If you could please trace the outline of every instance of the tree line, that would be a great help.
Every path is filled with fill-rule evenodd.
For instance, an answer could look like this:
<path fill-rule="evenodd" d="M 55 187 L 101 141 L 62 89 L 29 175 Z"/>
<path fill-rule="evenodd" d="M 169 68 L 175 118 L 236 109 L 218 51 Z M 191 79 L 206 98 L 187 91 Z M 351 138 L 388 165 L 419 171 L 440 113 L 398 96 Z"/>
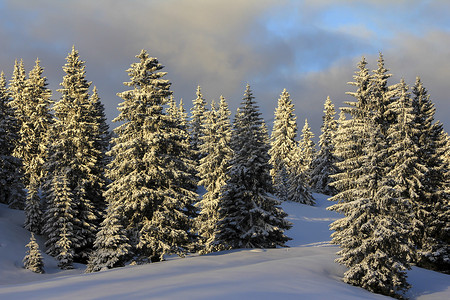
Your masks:
<path fill-rule="evenodd" d="M 294 106 L 288 92 L 284 90 L 280 95 L 271 134 L 262 118 L 250 86 L 246 86 L 243 98 L 232 123 L 226 99 L 222 96 L 208 105 L 198 86 L 189 118 L 182 103 L 174 99 L 161 64 L 143 49 L 128 69 L 129 81 L 123 84 L 128 88 L 120 94 L 119 115 L 112 121 L 121 124 L 110 133 L 97 89 L 86 80 L 85 65 L 74 47 L 67 57 L 58 101 L 53 101 L 39 59 L 27 77 L 22 61 L 16 61 L 12 78 L 8 87 L 4 74 L 0 75 L 0 141 L 1 147 L 0 202 L 25 211 L 25 228 L 32 233 L 24 263 L 27 268 L 42 273 L 42 258 L 33 234 L 43 234 L 46 239 L 46 253 L 56 258 L 61 269 L 73 268 L 73 262 L 87 263 L 87 272 L 123 266 L 127 263 L 144 263 L 164 260 L 164 255 L 197 252 L 202 254 L 234 248 L 272 248 L 282 246 L 290 239 L 284 232 L 292 226 L 278 200 L 314 205 L 313 191 L 329 195 L 335 203 L 329 208 L 344 216 L 332 224 L 332 242 L 340 246 L 338 262 L 348 267 L 343 280 L 377 293 L 398 297 L 408 288 L 405 271 L 412 264 L 445 272 L 449 272 L 449 139 L 441 124 L 434 119 L 435 108 L 419 77 L 411 90 L 404 81 L 393 85 L 386 84 L 390 76 L 380 53 L 377 70 L 370 72 L 363 57 L 351 83 L 357 91 L 348 93 L 356 99 L 340 109 L 339 120 L 330 98 L 326 99 L 318 148 L 313 141 L 314 136 L 306 119 L 299 138 Z"/>

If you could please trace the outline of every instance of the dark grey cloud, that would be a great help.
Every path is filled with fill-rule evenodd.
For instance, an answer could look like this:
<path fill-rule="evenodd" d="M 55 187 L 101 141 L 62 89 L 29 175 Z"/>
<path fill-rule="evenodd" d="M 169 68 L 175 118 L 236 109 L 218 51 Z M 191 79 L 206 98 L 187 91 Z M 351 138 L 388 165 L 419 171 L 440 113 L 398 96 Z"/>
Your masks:
<path fill-rule="evenodd" d="M 337 107 L 342 106 L 342 100 L 350 99 L 344 93 L 353 89 L 345 83 L 351 80 L 358 61 L 364 54 L 375 69 L 378 50 L 385 54 L 387 66 L 395 76 L 393 82 L 403 76 L 411 85 L 417 75 L 421 76 L 437 106 L 437 118 L 442 120 L 448 131 L 450 110 L 447 84 L 450 67 L 450 28 L 445 13 L 449 5 L 446 1 L 397 1 L 392 5 L 387 1 L 355 1 L 307 0 L 303 1 L 251 0 L 174 0 L 158 1 L 139 0 L 123 1 L 105 0 L 51 1 L 0 0 L 0 38 L 3 46 L 0 52 L 0 67 L 10 76 L 15 58 L 23 58 L 27 69 L 31 69 L 36 58 L 40 57 L 53 91 L 58 88 L 64 74 L 61 68 L 73 44 L 80 52 L 81 58 L 86 61 L 87 76 L 98 88 L 110 120 L 117 115 L 116 106 L 122 100 L 115 95 L 124 90 L 123 82 L 128 80 L 125 70 L 136 60 L 134 56 L 144 47 L 165 66 L 177 99 L 182 98 L 188 110 L 197 85 L 201 85 L 208 101 L 225 95 L 234 111 L 241 100 L 246 83 L 250 83 L 266 120 L 271 121 L 280 92 L 285 88 L 290 92 L 296 106 L 299 128 L 303 127 L 304 118 L 308 119 L 316 135 L 319 135 L 324 100 L 329 95 Z M 55 91 L 54 99 L 60 97 Z"/>

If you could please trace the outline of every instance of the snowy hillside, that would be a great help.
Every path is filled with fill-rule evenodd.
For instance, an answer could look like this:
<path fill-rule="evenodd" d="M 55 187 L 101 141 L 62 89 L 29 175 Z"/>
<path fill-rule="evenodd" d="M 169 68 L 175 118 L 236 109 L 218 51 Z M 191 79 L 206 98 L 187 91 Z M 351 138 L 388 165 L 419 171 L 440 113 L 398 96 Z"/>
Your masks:
<path fill-rule="evenodd" d="M 328 244 L 330 233 L 327 226 L 339 216 L 324 209 L 329 205 L 325 196 L 315 194 L 318 206 L 312 207 L 294 203 L 283 203 L 283 207 L 289 214 L 289 220 L 295 224 L 287 234 L 293 238 L 287 249 L 250 249 L 229 251 L 200 256 L 192 255 L 182 259 L 174 257 L 165 262 L 121 268 L 92 274 L 83 274 L 85 265 L 75 265 L 76 270 L 62 271 L 56 267 L 57 263 L 54 259 L 44 254 L 45 274 L 35 274 L 22 268 L 22 261 L 30 235 L 22 226 L 24 216 L 23 212 L 9 209 L 4 205 L 0 205 L 0 299 L 193 299 L 383 299 L 388 297 L 372 294 L 362 289 L 345 284 L 340 280 L 345 268 L 333 262 L 338 248 Z M 409 274 L 409 282 L 414 286 L 407 295 L 412 299 L 450 299 L 450 276 L 413 267 Z M 43 251 L 43 240 L 38 238 L 41 249 Z"/>

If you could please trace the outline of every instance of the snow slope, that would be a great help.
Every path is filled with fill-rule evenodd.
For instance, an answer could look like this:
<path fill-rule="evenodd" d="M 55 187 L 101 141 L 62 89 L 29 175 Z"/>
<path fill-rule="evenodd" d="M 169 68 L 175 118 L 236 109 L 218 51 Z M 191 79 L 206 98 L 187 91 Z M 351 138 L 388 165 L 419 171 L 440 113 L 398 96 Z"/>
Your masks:
<path fill-rule="evenodd" d="M 372 294 L 362 289 L 345 284 L 340 281 L 345 268 L 333 262 L 338 248 L 329 244 L 330 236 L 328 225 L 339 216 L 324 209 L 329 205 L 325 196 L 316 194 L 317 206 L 311 207 L 295 203 L 283 203 L 283 207 L 289 214 L 289 219 L 295 224 L 287 234 L 294 239 L 289 242 L 290 248 L 276 249 L 246 249 L 222 252 L 202 256 L 192 255 L 182 259 L 173 257 L 164 262 L 138 266 L 132 266 L 90 274 L 83 274 L 85 265 L 76 265 L 76 270 L 62 271 L 56 267 L 57 263 L 53 258 L 44 255 L 44 259 L 46 274 L 35 274 L 22 268 L 22 262 L 29 239 L 29 233 L 21 227 L 24 217 L 23 212 L 9 209 L 0 204 L 0 299 L 192 299 L 380 299 L 389 297 Z M 450 299 L 450 276 L 414 267 L 409 274 L 409 282 L 414 286 L 407 295 L 412 299 Z M 38 239 L 42 250 L 44 240 Z"/>

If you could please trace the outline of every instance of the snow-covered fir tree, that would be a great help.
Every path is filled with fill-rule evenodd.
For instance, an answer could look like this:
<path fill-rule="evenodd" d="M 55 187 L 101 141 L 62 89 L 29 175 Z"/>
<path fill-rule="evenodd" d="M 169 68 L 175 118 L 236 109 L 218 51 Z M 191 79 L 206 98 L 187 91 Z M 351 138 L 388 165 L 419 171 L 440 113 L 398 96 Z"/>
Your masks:
<path fill-rule="evenodd" d="M 311 176 L 311 164 L 316 154 L 315 144 L 313 140 L 314 136 L 312 131 L 306 118 L 305 123 L 302 129 L 301 139 L 298 144 L 301 152 L 301 160 L 300 160 L 302 167 L 302 171 L 307 179 L 309 184 Z"/>
<path fill-rule="evenodd" d="M 49 183 L 47 198 L 47 209 L 45 213 L 45 223 L 43 227 L 43 233 L 48 237 L 45 244 L 47 248 L 46 253 L 57 258 L 63 268 L 70 268 L 72 265 L 75 245 L 81 244 L 84 237 L 79 230 L 75 230 L 80 226 L 80 222 L 76 214 L 78 205 L 77 200 L 69 185 L 70 183 L 67 177 L 69 173 L 62 171 L 53 174 L 51 183 Z"/>
<path fill-rule="evenodd" d="M 206 105 L 207 105 L 206 101 L 203 97 L 200 86 L 198 86 L 196 92 L 196 99 L 193 100 L 193 106 L 191 109 L 191 119 L 189 124 L 191 141 L 191 147 L 194 153 L 193 160 L 198 163 L 199 161 L 204 155 L 200 150 L 202 131 L 202 125 L 204 117 L 206 110 Z"/>
<path fill-rule="evenodd" d="M 3 72 L 1 72 L 0 77 L 0 203 L 8 204 L 10 208 L 23 209 L 26 196 L 24 190 L 24 186 L 22 182 L 22 165 L 20 159 L 14 156 L 14 151 L 18 138 L 18 126 L 14 111 L 10 105 L 10 94 L 6 86 L 6 80 Z"/>
<path fill-rule="evenodd" d="M 288 173 L 287 192 L 287 200 L 301 203 L 309 205 L 314 205 L 315 203 L 314 199 L 311 193 L 309 182 L 310 182 L 310 166 L 313 159 L 315 151 L 314 146 L 314 142 L 312 141 L 313 135 L 306 119 L 302 132 L 301 139 L 296 147 L 293 148 L 290 155 L 291 159 Z"/>
<path fill-rule="evenodd" d="M 56 258 L 58 261 L 58 267 L 64 270 L 73 269 L 73 263 L 74 255 L 73 244 L 71 230 L 71 224 L 64 222 L 62 225 L 60 239 L 57 240 L 55 246 L 57 250 L 57 254 Z"/>
<path fill-rule="evenodd" d="M 96 236 L 96 239 L 94 243 L 94 250 L 90 258 L 86 269 L 86 273 L 101 271 L 101 270 L 124 266 L 125 262 L 129 259 L 131 246 L 127 237 L 126 232 L 121 223 L 121 214 L 118 210 L 120 207 L 120 203 L 115 202 L 111 202 L 108 206 L 106 213 L 106 216 L 102 223 L 99 231 Z"/>
<path fill-rule="evenodd" d="M 382 133 L 381 126 L 369 118 L 358 130 L 363 130 L 366 141 L 362 150 L 365 154 L 359 157 L 360 163 L 358 168 L 351 170 L 357 174 L 355 197 L 346 201 L 341 201 L 328 208 L 341 213 L 344 217 L 332 223 L 330 229 L 335 231 L 332 235 L 332 242 L 342 249 L 337 253 L 340 257 L 335 261 L 346 266 L 350 269 L 344 273 L 344 282 L 364 288 L 372 292 L 399 298 L 410 287 L 406 281 L 406 271 L 409 267 L 407 260 L 410 251 L 408 239 L 409 228 L 407 218 L 406 210 L 399 201 L 391 184 L 391 179 L 385 173 L 388 153 L 387 149 L 386 138 Z M 340 194 L 334 196 L 339 199 Z"/>
<path fill-rule="evenodd" d="M 106 118 L 104 106 L 100 99 L 96 86 L 94 86 L 89 100 L 90 104 L 90 116 L 93 126 L 93 131 L 91 134 L 93 142 L 93 147 L 96 151 L 93 152 L 96 164 L 93 166 L 92 171 L 96 177 L 96 181 L 91 183 L 92 185 L 90 189 L 92 195 L 89 197 L 91 198 L 97 214 L 101 214 L 106 208 L 106 203 L 103 194 L 106 188 L 108 181 L 105 174 L 107 166 L 110 161 L 110 157 L 105 154 L 109 151 L 111 138 L 111 133 Z"/>
<path fill-rule="evenodd" d="M 373 89 L 373 82 L 366 67 L 366 62 L 363 58 L 354 77 L 355 81 L 349 84 L 356 85 L 356 92 L 347 93 L 356 98 L 356 102 L 346 102 L 350 106 L 341 109 L 351 117 L 347 119 L 341 119 L 336 139 L 336 154 L 341 160 L 336 164 L 339 170 L 332 185 L 340 192 L 329 200 L 339 201 L 329 209 L 345 214 L 343 218 L 334 222 L 330 227 L 334 231 L 332 242 L 340 246 L 338 262 L 345 265 L 350 269 L 344 274 L 344 281 L 364 288 L 374 292 L 396 297 L 402 297 L 402 293 L 410 287 L 407 283 L 405 270 L 409 268 L 408 262 L 412 245 L 409 238 L 411 234 L 409 201 L 401 198 L 397 175 L 402 172 L 401 167 L 394 171 L 392 162 L 395 158 L 386 132 L 392 130 L 392 137 L 396 137 L 393 127 L 397 119 L 386 119 L 386 116 L 400 116 L 408 110 L 398 110 L 408 99 L 404 89 L 398 94 L 398 86 L 381 88 L 381 83 Z M 386 71 L 378 71 L 380 75 Z M 379 70 L 381 65 L 379 59 Z"/>
<path fill-rule="evenodd" d="M 361 163 L 358 158 L 363 155 L 362 149 L 364 142 L 362 135 L 362 131 L 358 129 L 364 122 L 364 117 L 369 107 L 370 101 L 369 86 L 371 77 L 368 70 L 366 60 L 364 56 L 358 64 L 358 69 L 353 77 L 355 81 L 347 83 L 356 87 L 356 92 L 347 92 L 347 94 L 355 98 L 355 101 L 345 101 L 346 107 L 342 107 L 339 120 L 339 126 L 335 138 L 335 155 L 339 161 L 336 164 L 339 173 L 332 175 L 333 181 L 332 185 L 338 192 L 339 194 L 329 200 L 335 201 L 351 201 L 356 197 L 357 187 L 355 186 L 357 175 L 352 170 L 358 168 Z M 346 113 L 349 117 L 347 120 Z"/>
<path fill-rule="evenodd" d="M 311 164 L 310 183 L 311 186 L 314 191 L 328 195 L 333 195 L 337 192 L 330 184 L 332 180 L 331 176 L 337 172 L 335 164 L 337 160 L 334 154 L 334 148 L 333 141 L 336 134 L 337 127 L 337 123 L 334 117 L 336 113 L 333 104 L 328 96 L 324 105 L 324 112 L 323 121 L 321 129 L 322 134 L 320 135 L 319 142 L 319 150 L 316 154 Z"/>
<path fill-rule="evenodd" d="M 10 105 L 13 109 L 17 123 L 18 127 L 18 131 L 20 131 L 22 127 L 23 122 L 27 120 L 27 98 L 24 93 L 25 88 L 27 79 L 25 70 L 23 60 L 17 61 L 16 59 L 14 66 L 13 74 L 8 88 L 10 93 L 11 100 Z M 16 142 L 14 151 L 14 155 L 18 158 L 22 160 L 24 155 L 26 154 L 26 149 L 27 145 L 21 142 L 20 136 L 19 134 L 19 138 Z M 25 185 L 27 184 L 27 177 L 23 177 Z"/>
<path fill-rule="evenodd" d="M 137 57 L 140 61 L 133 63 L 127 71 L 131 80 L 124 84 L 131 88 L 117 95 L 124 100 L 119 107 L 120 114 L 114 121 L 123 123 L 115 129 L 116 136 L 113 140 L 113 146 L 110 154 L 113 158 L 108 171 L 108 178 L 112 181 L 105 194 L 109 205 L 117 205 L 120 215 L 120 221 L 125 230 L 131 246 L 131 250 L 138 261 L 156 261 L 163 260 L 165 254 L 175 253 L 181 256 L 186 252 L 190 239 L 186 229 L 190 222 L 186 209 L 196 200 L 197 194 L 185 186 L 191 179 L 192 160 L 186 158 L 187 144 L 184 134 L 172 117 L 164 113 L 163 107 L 171 95 L 169 80 L 162 78 L 167 74 L 161 71 L 163 67 L 156 58 L 151 57 L 143 49 Z"/>
<path fill-rule="evenodd" d="M 43 75 L 44 70 L 40 65 L 39 59 L 37 59 L 34 67 L 30 72 L 23 91 L 23 94 L 26 99 L 25 105 L 25 109 L 21 127 L 19 131 L 20 143 L 23 147 L 22 159 L 26 185 L 28 191 L 25 209 L 25 220 L 24 227 L 30 231 L 40 235 L 42 223 L 42 210 L 41 205 L 40 190 L 44 174 L 44 163 L 47 158 L 48 132 L 52 124 L 52 115 L 50 111 L 50 107 L 52 103 L 51 96 L 51 92 L 47 87 L 47 80 Z"/>
<path fill-rule="evenodd" d="M 419 196 L 414 203 L 414 209 L 417 220 L 423 224 L 420 228 L 420 234 L 415 236 L 415 241 L 419 251 L 415 262 L 420 266 L 432 269 L 446 272 L 450 272 L 450 213 L 449 194 L 445 192 L 446 180 L 446 173 L 449 167 L 442 158 L 448 146 L 446 139 L 447 135 L 444 131 L 441 123 L 434 120 L 435 108 L 426 89 L 418 77 L 412 90 L 413 106 L 413 110 L 418 128 L 415 138 L 420 147 L 418 155 L 420 165 L 426 168 L 425 179 L 422 183 L 422 187 L 419 192 Z"/>
<path fill-rule="evenodd" d="M 200 237 L 200 253 L 204 254 L 220 250 L 220 246 L 216 242 L 217 225 L 219 221 L 219 211 L 220 191 L 225 184 L 228 178 L 227 172 L 232 154 L 232 151 L 230 146 L 231 134 L 230 112 L 226 101 L 224 97 L 220 97 L 220 101 L 218 109 L 216 109 L 214 101 L 211 104 L 211 109 L 206 112 L 204 121 L 202 127 L 202 142 L 200 148 L 201 152 L 207 155 L 200 159 L 199 171 L 200 185 L 205 186 L 206 192 L 197 204 L 200 209 L 195 225 Z"/>
<path fill-rule="evenodd" d="M 282 200 L 287 200 L 288 192 L 288 176 L 292 162 L 292 158 L 291 155 L 296 145 L 297 128 L 296 117 L 294 113 L 294 106 L 288 92 L 284 89 L 278 101 L 278 105 L 275 112 L 275 118 L 271 138 L 271 147 L 269 151 L 270 159 L 269 161 L 272 166 L 270 173 L 272 178 L 276 195 Z"/>
<path fill-rule="evenodd" d="M 86 78 L 84 61 L 80 59 L 78 51 L 73 47 L 66 59 L 66 63 L 63 67 L 65 74 L 59 91 L 62 95 L 61 99 L 54 104 L 55 119 L 50 135 L 49 155 L 46 165 L 47 174 L 44 186 L 46 194 L 51 194 L 54 187 L 54 177 L 64 175 L 68 182 L 67 187 L 71 193 L 70 201 L 73 201 L 73 220 L 68 220 L 68 224 L 72 222 L 73 228 L 68 226 L 66 235 L 77 237 L 75 241 L 70 242 L 74 255 L 74 259 L 83 262 L 87 261 L 96 235 L 99 221 L 99 213 L 96 209 L 96 203 L 101 192 L 101 179 L 99 169 L 101 163 L 99 150 L 95 146 L 98 141 L 99 129 L 99 124 L 93 103 L 89 98 L 88 90 L 91 84 Z M 53 217 L 47 213 L 45 219 L 46 234 L 58 231 L 57 225 L 49 221 Z M 59 201 L 54 197 L 48 200 Z M 70 244 L 65 243 L 65 247 Z"/>
<path fill-rule="evenodd" d="M 289 239 L 283 232 L 292 226 L 285 218 L 287 214 L 279 207 L 280 202 L 270 196 L 268 192 L 272 190 L 269 159 L 267 137 L 262 127 L 263 121 L 249 86 L 247 85 L 243 100 L 235 117 L 231 143 L 233 155 L 230 161 L 230 167 L 227 173 L 228 179 L 222 189 L 219 201 L 219 209 L 220 219 L 216 236 L 217 243 L 227 248 L 273 248 L 277 246 L 284 246 Z"/>
<path fill-rule="evenodd" d="M 44 267 L 43 258 L 41 253 L 39 249 L 39 246 L 35 238 L 34 233 L 31 233 L 30 241 L 29 242 L 26 246 L 28 248 L 27 253 L 23 260 L 24 266 L 24 268 L 36 273 L 45 273 L 44 269 L 42 268 Z"/>
<path fill-rule="evenodd" d="M 309 187 L 307 173 L 304 172 L 304 166 L 302 163 L 303 158 L 301 148 L 297 145 L 292 151 L 290 155 L 292 159 L 288 175 L 287 187 L 287 200 L 304 204 L 310 205 L 314 205 L 315 203 L 313 196 Z"/>

